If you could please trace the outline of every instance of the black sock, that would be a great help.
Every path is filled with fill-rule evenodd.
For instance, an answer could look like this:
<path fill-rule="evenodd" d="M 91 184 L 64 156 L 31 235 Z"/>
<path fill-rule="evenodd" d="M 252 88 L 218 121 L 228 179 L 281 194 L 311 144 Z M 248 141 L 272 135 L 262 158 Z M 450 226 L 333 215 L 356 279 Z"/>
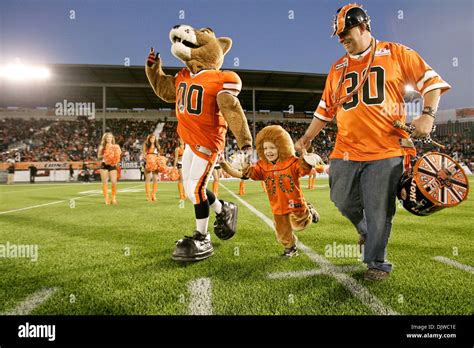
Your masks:
<path fill-rule="evenodd" d="M 209 200 L 207 200 L 205 201 L 194 205 L 196 219 L 204 219 L 209 217 L 210 208 L 209 207 Z M 215 196 L 214 199 L 215 201 Z"/>
<path fill-rule="evenodd" d="M 216 198 L 216 197 L 213 192 L 207 189 L 206 188 L 206 193 L 209 203 L 209 205 L 211 205 L 215 202 Z"/>

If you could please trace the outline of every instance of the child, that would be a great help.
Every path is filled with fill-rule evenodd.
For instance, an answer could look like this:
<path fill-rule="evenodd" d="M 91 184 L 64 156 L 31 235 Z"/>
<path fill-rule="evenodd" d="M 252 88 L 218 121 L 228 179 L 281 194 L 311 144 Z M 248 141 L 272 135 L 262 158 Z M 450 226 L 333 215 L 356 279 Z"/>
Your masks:
<path fill-rule="evenodd" d="M 299 178 L 308 174 L 313 166 L 321 160 L 317 154 L 308 154 L 300 158 L 296 157 L 293 142 L 288 132 L 278 125 L 264 127 L 257 135 L 256 143 L 259 160 L 253 165 L 246 165 L 242 171 L 236 170 L 221 158 L 221 167 L 232 176 L 243 179 L 261 180 L 265 182 L 268 196 L 274 217 L 274 221 L 277 239 L 285 248 L 282 256 L 289 257 L 298 255 L 296 244 L 297 238 L 293 231 L 300 231 L 306 228 L 311 222 L 315 223 L 319 222 L 319 215 L 313 206 L 305 201 L 300 185 Z"/>

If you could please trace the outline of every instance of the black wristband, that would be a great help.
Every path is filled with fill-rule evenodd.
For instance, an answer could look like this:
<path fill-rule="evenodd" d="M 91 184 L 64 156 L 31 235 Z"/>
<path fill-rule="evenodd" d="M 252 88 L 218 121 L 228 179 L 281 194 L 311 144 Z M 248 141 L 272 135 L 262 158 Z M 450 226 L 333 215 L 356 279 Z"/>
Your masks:
<path fill-rule="evenodd" d="M 427 106 L 423 108 L 422 114 L 431 116 L 431 117 L 435 118 L 435 109 L 433 107 Z"/>
<path fill-rule="evenodd" d="M 436 117 L 434 112 L 430 112 L 424 111 L 423 110 L 422 115 L 427 115 L 435 119 Z"/>

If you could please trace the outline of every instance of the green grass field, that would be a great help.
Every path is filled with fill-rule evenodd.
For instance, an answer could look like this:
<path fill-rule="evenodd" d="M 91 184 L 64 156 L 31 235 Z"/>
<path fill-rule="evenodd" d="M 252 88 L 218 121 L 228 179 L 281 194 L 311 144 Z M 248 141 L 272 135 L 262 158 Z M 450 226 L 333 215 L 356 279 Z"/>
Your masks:
<path fill-rule="evenodd" d="M 327 245 L 354 245 L 358 242 L 355 230 L 330 202 L 327 180 L 317 180 L 315 189 L 305 192 L 306 199 L 315 204 L 321 216 L 321 221 L 298 234 L 299 239 L 307 248 L 297 257 L 285 260 L 279 256 L 283 250 L 268 225 L 227 191 L 238 192 L 238 181 L 224 182 L 219 198 L 236 202 L 239 206 L 238 232 L 231 240 L 221 241 L 213 235 L 215 254 L 210 259 L 187 265 L 176 263 L 171 258 L 175 241 L 194 230 L 194 212 L 192 204 L 187 200 L 183 209 L 179 207 L 176 183 L 159 183 L 157 202 L 146 202 L 143 182 L 121 182 L 117 206 L 104 206 L 99 184 L 0 185 L 0 245 L 38 245 L 38 258 L 36 262 L 24 257 L 0 257 L 0 313 L 12 313 L 44 288 L 56 290 L 49 298 L 31 307 L 31 314 L 180 315 L 188 314 L 196 303 L 203 303 L 207 311 L 219 315 L 362 315 L 383 314 L 385 310 L 402 314 L 474 314 L 474 239 L 473 234 L 474 200 L 472 196 L 458 207 L 446 209 L 429 217 L 415 217 L 399 207 L 395 219 L 388 250 L 388 258 L 394 265 L 394 272 L 386 282 L 370 283 L 363 280 L 364 265 L 355 257 L 330 257 L 326 252 Z M 247 182 L 244 200 L 271 219 L 270 205 L 258 182 Z M 433 259 L 442 256 L 471 267 L 463 270 Z M 194 290 L 189 286 L 199 278 L 207 278 L 207 289 Z M 301 275 L 300 271 L 312 271 L 316 274 Z M 287 272 L 278 278 L 273 274 Z M 302 179 L 304 188 L 308 181 Z"/>

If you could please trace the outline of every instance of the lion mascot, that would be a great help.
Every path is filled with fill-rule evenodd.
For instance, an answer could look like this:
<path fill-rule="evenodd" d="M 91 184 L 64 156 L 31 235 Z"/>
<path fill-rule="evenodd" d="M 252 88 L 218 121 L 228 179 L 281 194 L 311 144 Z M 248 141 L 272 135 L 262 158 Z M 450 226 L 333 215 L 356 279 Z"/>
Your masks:
<path fill-rule="evenodd" d="M 178 121 L 177 133 L 185 143 L 185 149 L 182 158 L 182 166 L 183 184 L 186 195 L 194 205 L 196 225 L 192 236 L 186 236 L 176 242 L 176 246 L 172 256 L 174 260 L 187 262 L 206 259 L 214 253 L 208 228 L 210 207 L 216 214 L 214 233 L 222 240 L 231 238 L 236 232 L 238 210 L 236 204 L 216 199 L 212 191 L 206 189 L 208 180 L 219 155 L 224 149 L 227 127 L 234 134 L 239 148 L 245 151 L 251 151 L 252 139 L 244 112 L 237 97 L 243 86 L 239 77 L 235 72 L 220 70 L 225 56 L 232 46 L 232 39 L 225 37 L 217 37 L 211 28 L 195 29 L 188 25 L 177 25 L 172 28 L 169 34 L 172 54 L 186 66 L 174 76 L 166 75 L 163 71 L 160 56 L 151 49 L 145 67 L 147 78 L 156 95 L 164 101 L 176 104 L 176 114 Z"/>

